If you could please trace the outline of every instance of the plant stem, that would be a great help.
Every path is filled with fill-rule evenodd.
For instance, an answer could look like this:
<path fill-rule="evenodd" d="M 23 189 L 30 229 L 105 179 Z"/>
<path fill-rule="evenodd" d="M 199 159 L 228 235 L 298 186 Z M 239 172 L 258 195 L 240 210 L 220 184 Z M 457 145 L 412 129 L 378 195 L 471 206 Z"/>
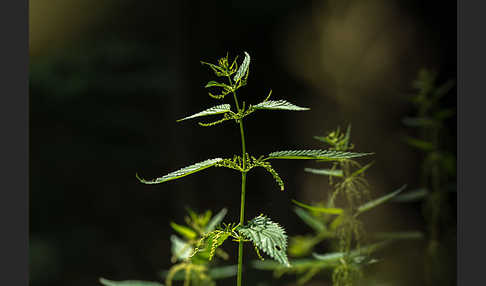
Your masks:
<path fill-rule="evenodd" d="M 243 123 L 243 119 L 239 119 L 238 123 L 239 123 L 241 139 L 242 153 L 242 167 L 244 171 L 242 171 L 241 182 L 241 191 L 240 212 L 240 216 L 239 225 L 243 225 L 244 223 L 245 206 L 246 184 L 246 147 L 244 130 Z M 242 278 L 243 256 L 243 243 L 240 239 L 238 247 L 238 259 L 237 282 L 237 286 L 242 286 Z M 240 109 L 236 93 L 237 92 L 233 91 L 233 95 L 236 106 L 239 113 Z M 231 77 L 228 77 L 230 84 L 232 85 Z"/>

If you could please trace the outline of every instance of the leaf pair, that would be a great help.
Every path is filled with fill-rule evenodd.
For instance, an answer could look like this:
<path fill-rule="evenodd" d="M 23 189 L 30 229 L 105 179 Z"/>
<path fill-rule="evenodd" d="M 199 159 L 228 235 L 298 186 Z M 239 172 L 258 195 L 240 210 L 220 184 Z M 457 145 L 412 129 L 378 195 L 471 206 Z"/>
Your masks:
<path fill-rule="evenodd" d="M 190 119 L 212 115 L 225 114 L 224 120 L 219 120 L 222 122 L 231 119 L 238 119 L 247 115 L 248 115 L 256 110 L 281 110 L 298 111 L 309 110 L 309 108 L 300 107 L 284 100 L 269 100 L 250 107 L 246 112 L 239 116 L 231 110 L 231 106 L 229 104 L 225 104 L 214 106 L 202 111 L 178 120 L 176 121 L 178 122 Z"/>
<path fill-rule="evenodd" d="M 272 159 L 317 159 L 329 161 L 340 160 L 364 156 L 368 155 L 373 153 L 358 153 L 329 150 L 292 150 L 288 151 L 271 152 L 265 160 Z M 213 166 L 214 166 L 225 159 L 220 158 L 216 158 L 212 159 L 209 159 L 186 167 L 168 174 L 162 177 L 151 180 L 146 180 L 140 177 L 136 174 L 137 179 L 144 184 L 157 184 L 180 178 L 200 171 Z"/>

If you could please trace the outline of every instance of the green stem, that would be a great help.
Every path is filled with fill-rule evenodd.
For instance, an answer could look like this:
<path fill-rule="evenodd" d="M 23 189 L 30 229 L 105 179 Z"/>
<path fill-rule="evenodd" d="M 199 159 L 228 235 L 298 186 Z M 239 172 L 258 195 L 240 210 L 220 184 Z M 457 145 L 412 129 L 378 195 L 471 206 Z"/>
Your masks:
<path fill-rule="evenodd" d="M 241 286 L 242 284 L 242 277 L 243 255 L 243 244 L 244 242 L 240 240 L 239 242 L 238 249 L 238 261 L 237 282 L 237 286 Z M 240 216 L 240 220 L 239 225 L 243 225 L 244 221 L 245 201 L 245 194 L 246 176 L 246 172 L 243 172 L 242 175 L 241 199 Z"/>
<path fill-rule="evenodd" d="M 242 171 L 241 182 L 241 191 L 240 212 L 240 216 L 239 225 L 243 225 L 244 223 L 245 206 L 246 184 L 246 147 L 244 129 L 243 124 L 243 120 L 242 118 L 238 120 L 240 129 L 242 152 L 242 167 L 244 171 Z M 238 247 L 238 259 L 237 282 L 237 286 L 242 286 L 242 279 L 243 257 L 243 243 L 240 239 Z M 237 92 L 233 91 L 233 95 L 237 110 L 239 114 L 240 109 L 236 93 Z M 228 77 L 230 84 L 233 85 L 230 77 Z"/>

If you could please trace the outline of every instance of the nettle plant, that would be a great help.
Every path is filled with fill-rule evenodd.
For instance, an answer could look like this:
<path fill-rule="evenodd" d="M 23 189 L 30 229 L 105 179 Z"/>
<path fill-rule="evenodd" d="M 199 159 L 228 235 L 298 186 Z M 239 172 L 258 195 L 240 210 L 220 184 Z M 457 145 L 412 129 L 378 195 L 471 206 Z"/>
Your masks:
<path fill-rule="evenodd" d="M 395 239 L 420 239 L 423 234 L 417 231 L 397 232 L 366 233 L 360 215 L 380 205 L 398 197 L 401 192 L 405 189 L 405 185 L 390 193 L 381 197 L 371 200 L 370 187 L 365 175 L 373 163 L 362 166 L 358 161 L 349 158 L 333 162 L 330 168 L 318 169 L 306 167 L 305 171 L 314 174 L 328 176 L 331 189 L 327 200 L 314 205 L 309 205 L 293 200 L 297 206 L 294 210 L 297 216 L 306 224 L 313 229 L 313 233 L 305 235 L 298 235 L 290 238 L 289 249 L 289 256 L 296 258 L 291 260 L 293 267 L 289 269 L 283 268 L 272 262 L 255 262 L 255 267 L 264 270 L 273 270 L 276 277 L 286 274 L 298 274 L 297 284 L 302 285 L 321 272 L 327 273 L 331 272 L 331 278 L 334 286 L 366 285 L 366 280 L 363 276 L 363 269 L 367 265 L 378 261 L 372 255 Z M 350 143 L 351 127 L 350 124 L 344 133 L 339 127 L 324 137 L 316 136 L 314 138 L 329 145 L 331 150 L 342 152 L 348 152 L 355 147 Z M 329 245 L 331 252 L 324 254 L 315 253 L 315 248 L 322 243 Z M 364 241 L 371 242 L 363 246 Z"/>
<path fill-rule="evenodd" d="M 416 136 L 405 136 L 406 143 L 421 153 L 422 157 L 420 177 L 420 186 L 407 201 L 423 201 L 423 214 L 426 221 L 427 231 L 427 248 L 425 252 L 425 280 L 427 285 L 451 285 L 455 283 L 456 253 L 450 249 L 455 249 L 456 225 L 456 218 L 453 214 L 453 209 L 456 202 L 456 157 L 452 150 L 451 142 L 445 122 L 455 115 L 455 110 L 444 105 L 443 99 L 454 87 L 455 83 L 452 79 L 438 86 L 437 81 L 437 74 L 429 70 L 423 69 L 418 72 L 418 78 L 413 82 L 413 86 L 418 92 L 410 98 L 416 110 L 414 115 L 403 118 L 403 123 L 408 127 L 415 129 Z"/>
<path fill-rule="evenodd" d="M 161 275 L 167 286 L 171 286 L 174 281 L 184 281 L 184 285 L 203 286 L 212 286 L 216 285 L 215 280 L 236 276 L 237 269 L 236 265 L 222 266 L 218 265 L 218 261 L 212 258 L 217 256 L 218 260 L 226 260 L 230 257 L 225 251 L 217 247 L 217 243 L 210 242 L 211 247 L 207 247 L 201 251 L 199 248 L 203 240 L 220 225 L 227 213 L 227 209 L 223 207 L 214 217 L 209 209 L 203 213 L 199 214 L 190 209 L 187 209 L 188 214 L 185 218 L 186 225 L 182 225 L 171 221 L 170 225 L 180 236 L 173 234 L 170 238 L 172 246 L 171 247 L 172 256 L 171 261 L 174 265 L 167 271 L 163 271 Z M 218 237 L 213 238 L 217 241 Z"/>
<path fill-rule="evenodd" d="M 245 223 L 245 203 L 247 174 L 254 168 L 261 167 L 270 173 L 278 185 L 280 190 L 284 191 L 284 182 L 269 161 L 283 159 L 317 159 L 331 161 L 336 161 L 364 156 L 368 154 L 334 150 L 293 150 L 272 152 L 266 155 L 256 157 L 248 154 L 245 141 L 244 120 L 250 115 L 257 111 L 272 110 L 297 111 L 309 110 L 309 108 L 299 107 L 285 100 L 270 100 L 271 91 L 263 101 L 254 105 L 248 105 L 238 97 L 238 93 L 247 83 L 249 74 L 250 58 L 249 54 L 245 52 L 245 56 L 240 66 L 237 62 L 237 57 L 231 62 L 227 55 L 214 64 L 205 62 L 200 63 L 209 67 L 220 81 L 210 81 L 204 87 L 218 92 L 209 92 L 209 96 L 216 100 L 224 100 L 228 94 L 233 97 L 234 103 L 233 109 L 230 104 L 220 104 L 179 120 L 183 121 L 206 116 L 223 115 L 220 119 L 210 122 L 200 122 L 199 125 L 207 127 L 217 125 L 227 121 L 235 122 L 240 131 L 241 141 L 241 155 L 236 155 L 232 158 L 213 158 L 189 166 L 152 180 L 147 180 L 137 176 L 140 181 L 145 184 L 159 184 L 184 177 L 211 167 L 222 167 L 232 169 L 241 173 L 240 212 L 239 222 L 225 224 L 210 232 L 204 234 L 199 241 L 195 251 L 186 259 L 191 260 L 200 251 L 210 249 L 214 251 L 230 238 L 238 244 L 237 286 L 242 286 L 243 254 L 243 246 L 245 242 L 251 242 L 259 257 L 261 251 L 285 267 L 290 267 L 287 255 L 287 238 L 284 228 L 266 216 L 262 214 Z"/>

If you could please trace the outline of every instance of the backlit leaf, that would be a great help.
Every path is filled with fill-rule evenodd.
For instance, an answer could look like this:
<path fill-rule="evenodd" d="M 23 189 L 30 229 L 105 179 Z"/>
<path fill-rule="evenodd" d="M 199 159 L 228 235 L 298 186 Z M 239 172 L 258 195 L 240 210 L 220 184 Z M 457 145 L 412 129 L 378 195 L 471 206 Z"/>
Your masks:
<path fill-rule="evenodd" d="M 300 107 L 289 102 L 285 100 L 269 100 L 260 103 L 251 107 L 254 109 L 259 109 L 276 110 L 280 110 L 299 111 L 310 110 L 310 108 Z"/>
<path fill-rule="evenodd" d="M 358 215 L 375 207 L 386 202 L 394 197 L 404 190 L 406 187 L 406 185 L 403 185 L 403 186 L 396 190 L 386 195 L 376 199 L 368 202 L 358 207 L 357 211 L 357 215 Z"/>
<path fill-rule="evenodd" d="M 256 247 L 280 263 L 288 267 L 290 267 L 286 252 L 287 248 L 287 236 L 284 229 L 278 224 L 272 221 L 268 218 L 262 215 L 260 215 L 252 220 L 246 225 L 238 228 L 238 232 L 244 237 L 252 241 Z"/>
<path fill-rule="evenodd" d="M 241 65 L 237 71 L 233 79 L 236 82 L 242 78 L 248 71 L 250 63 L 250 56 L 247 52 L 243 52 L 245 53 L 245 57 L 242 64 Z"/>
<path fill-rule="evenodd" d="M 136 174 L 137 179 L 141 182 L 145 184 L 157 184 L 176 179 L 186 176 L 199 171 L 203 170 L 212 166 L 223 160 L 222 158 L 216 158 L 214 159 L 210 159 L 191 165 L 176 171 L 170 173 L 162 177 L 151 180 L 146 180 L 140 177 Z"/>
<path fill-rule="evenodd" d="M 342 177 L 343 175 L 343 171 L 341 170 L 325 169 L 321 169 L 305 168 L 304 171 L 314 174 L 331 176 Z"/>
<path fill-rule="evenodd" d="M 292 202 L 303 208 L 313 211 L 329 214 L 338 215 L 342 214 L 344 212 L 343 209 L 339 208 L 318 207 L 312 206 L 299 202 L 295 200 L 292 200 Z"/>
<path fill-rule="evenodd" d="M 348 152 L 332 150 L 291 150 L 287 151 L 283 151 L 273 152 L 268 155 L 269 159 L 315 159 L 332 161 L 335 160 L 355 158 L 373 154 L 374 153 L 362 153 Z"/>
<path fill-rule="evenodd" d="M 215 106 L 187 117 L 177 120 L 177 122 L 178 122 L 189 119 L 205 116 L 226 113 L 231 111 L 231 106 L 228 104 L 224 104 L 216 106 Z"/>

